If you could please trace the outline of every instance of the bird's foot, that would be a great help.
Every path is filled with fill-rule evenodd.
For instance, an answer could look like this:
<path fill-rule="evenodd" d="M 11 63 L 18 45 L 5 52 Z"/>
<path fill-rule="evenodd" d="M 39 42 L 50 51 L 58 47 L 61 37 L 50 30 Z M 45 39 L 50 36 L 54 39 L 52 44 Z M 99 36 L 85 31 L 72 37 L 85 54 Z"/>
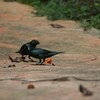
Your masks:
<path fill-rule="evenodd" d="M 36 63 L 36 65 L 46 65 L 43 63 Z"/>

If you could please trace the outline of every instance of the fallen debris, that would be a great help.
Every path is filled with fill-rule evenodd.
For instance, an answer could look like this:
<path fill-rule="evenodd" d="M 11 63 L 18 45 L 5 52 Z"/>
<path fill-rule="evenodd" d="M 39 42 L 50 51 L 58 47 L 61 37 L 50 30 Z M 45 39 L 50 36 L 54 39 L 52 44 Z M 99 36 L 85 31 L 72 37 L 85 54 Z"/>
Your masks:
<path fill-rule="evenodd" d="M 57 24 L 49 24 L 54 28 L 66 28 L 64 26 Z"/>
<path fill-rule="evenodd" d="M 14 65 L 10 65 L 7 67 L 16 67 L 16 65 L 12 64 Z"/>
<path fill-rule="evenodd" d="M 36 87 L 32 84 L 29 84 L 27 87 L 27 89 L 34 89 Z"/>
<path fill-rule="evenodd" d="M 79 86 L 79 91 L 85 96 L 92 96 L 93 94 L 93 92 L 89 90 L 82 85 Z"/>
<path fill-rule="evenodd" d="M 16 65 L 14 64 L 12 65 L 5 66 L 2 68 L 7 68 L 16 67 Z"/>
<path fill-rule="evenodd" d="M 11 60 L 11 62 L 17 62 L 17 63 L 21 62 L 25 60 L 25 57 L 21 58 L 23 57 L 16 57 L 14 60 L 13 58 L 9 56 L 9 60 Z"/>

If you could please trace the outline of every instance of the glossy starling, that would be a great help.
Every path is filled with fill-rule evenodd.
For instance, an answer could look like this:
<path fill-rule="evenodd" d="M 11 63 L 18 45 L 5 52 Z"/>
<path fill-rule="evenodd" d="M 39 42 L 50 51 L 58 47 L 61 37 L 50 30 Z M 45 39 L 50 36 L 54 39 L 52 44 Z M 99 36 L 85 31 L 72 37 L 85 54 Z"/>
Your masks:
<path fill-rule="evenodd" d="M 50 51 L 45 49 L 39 48 L 34 48 L 33 50 L 29 51 L 29 54 L 31 57 L 39 59 L 39 62 L 36 64 L 40 64 L 40 65 L 44 63 L 46 58 L 48 58 L 57 54 L 63 53 L 65 52 L 60 52 Z M 43 61 L 42 62 L 42 60 L 43 60 Z"/>
<path fill-rule="evenodd" d="M 24 55 L 28 55 L 28 52 L 32 50 L 39 44 L 41 43 L 37 40 L 33 40 L 30 42 L 28 42 L 22 45 L 19 51 L 15 52 L 18 53 L 19 53 L 23 56 L 21 57 L 24 58 Z M 29 59 L 33 60 L 30 58 L 30 57 L 29 55 Z"/>

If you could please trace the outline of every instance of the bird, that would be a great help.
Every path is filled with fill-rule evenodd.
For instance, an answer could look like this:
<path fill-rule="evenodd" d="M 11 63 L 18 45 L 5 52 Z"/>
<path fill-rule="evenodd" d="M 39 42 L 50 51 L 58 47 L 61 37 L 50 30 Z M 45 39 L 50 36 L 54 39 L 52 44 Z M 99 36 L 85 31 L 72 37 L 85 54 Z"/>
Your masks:
<path fill-rule="evenodd" d="M 63 53 L 65 52 L 57 52 L 44 49 L 40 48 L 34 48 L 33 50 L 29 51 L 29 54 L 31 57 L 39 59 L 39 63 L 38 61 L 37 65 L 42 65 L 45 61 L 45 59 L 58 54 Z"/>
<path fill-rule="evenodd" d="M 26 43 L 21 46 L 20 50 L 15 53 L 19 53 L 23 56 L 21 57 L 24 58 L 24 55 L 28 55 L 28 52 L 32 50 L 38 45 L 41 43 L 39 41 L 34 39 L 35 40 L 31 40 L 31 41 Z M 30 56 L 27 57 L 31 60 L 32 60 Z"/>
<path fill-rule="evenodd" d="M 89 96 L 93 95 L 93 92 L 89 90 L 82 85 L 79 86 L 79 91 L 85 96 Z"/>

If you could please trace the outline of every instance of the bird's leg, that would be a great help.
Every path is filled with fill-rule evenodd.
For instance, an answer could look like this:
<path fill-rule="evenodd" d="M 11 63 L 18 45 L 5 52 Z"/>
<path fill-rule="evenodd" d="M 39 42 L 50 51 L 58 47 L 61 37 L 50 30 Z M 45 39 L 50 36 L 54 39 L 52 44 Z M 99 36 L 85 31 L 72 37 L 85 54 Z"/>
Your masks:
<path fill-rule="evenodd" d="M 29 54 L 28 58 L 33 62 L 37 62 L 33 60 Z"/>
<path fill-rule="evenodd" d="M 41 63 L 41 59 L 39 59 L 39 62 L 35 65 L 40 65 Z"/>
<path fill-rule="evenodd" d="M 43 61 L 39 64 L 42 65 L 43 65 L 45 61 L 45 59 L 43 59 Z"/>
<path fill-rule="evenodd" d="M 22 57 L 23 61 L 25 61 L 25 58 L 23 54 Z"/>

